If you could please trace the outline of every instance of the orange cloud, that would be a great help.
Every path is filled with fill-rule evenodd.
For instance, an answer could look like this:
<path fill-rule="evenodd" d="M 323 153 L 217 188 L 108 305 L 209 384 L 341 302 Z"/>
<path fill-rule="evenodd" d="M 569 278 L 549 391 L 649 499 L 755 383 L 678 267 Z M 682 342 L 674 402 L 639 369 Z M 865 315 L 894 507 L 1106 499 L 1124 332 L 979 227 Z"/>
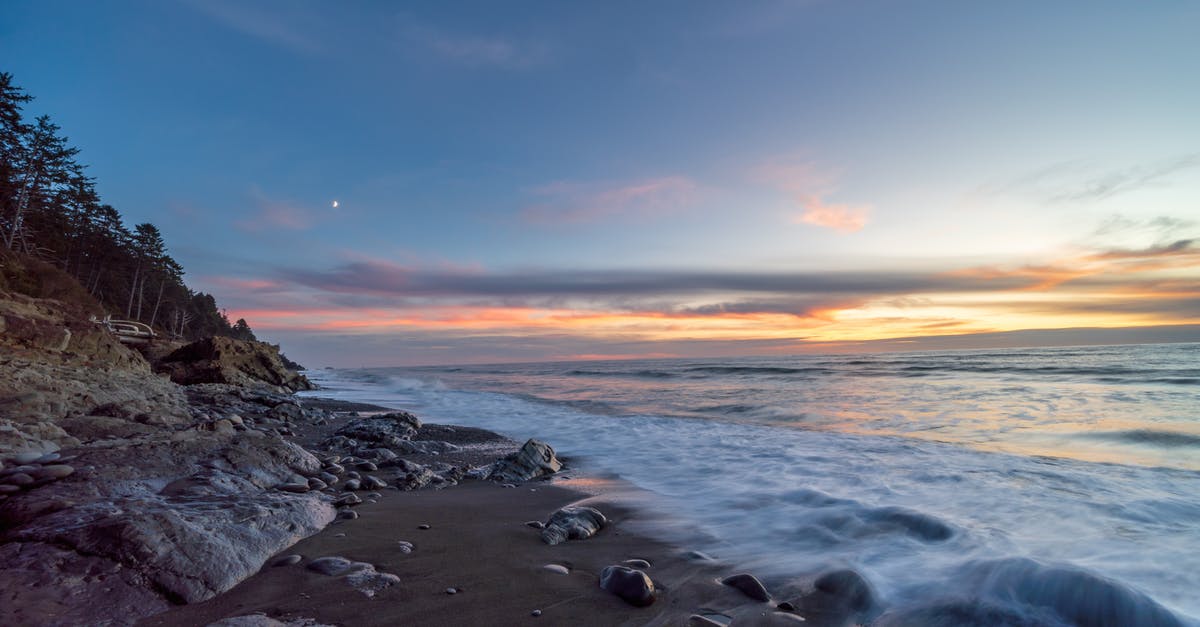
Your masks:
<path fill-rule="evenodd" d="M 794 218 L 795 222 L 830 228 L 845 233 L 851 233 L 862 229 L 867 224 L 868 212 L 867 207 L 857 207 L 841 204 L 827 204 L 820 197 L 813 195 L 797 199 L 804 209 L 800 215 Z"/>
<path fill-rule="evenodd" d="M 752 170 L 751 176 L 756 180 L 767 183 L 791 195 L 796 205 L 801 208 L 801 213 L 792 218 L 793 222 L 828 228 L 844 233 L 860 231 L 868 222 L 870 207 L 828 202 L 824 198 L 836 190 L 833 176 L 819 172 L 813 164 L 776 160 L 761 164 Z"/>

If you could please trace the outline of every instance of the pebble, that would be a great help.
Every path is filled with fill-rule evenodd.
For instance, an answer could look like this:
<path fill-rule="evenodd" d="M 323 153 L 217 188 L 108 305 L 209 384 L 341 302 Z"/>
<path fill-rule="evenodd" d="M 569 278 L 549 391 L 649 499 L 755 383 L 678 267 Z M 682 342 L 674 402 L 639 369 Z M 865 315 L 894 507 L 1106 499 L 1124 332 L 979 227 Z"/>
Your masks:
<path fill-rule="evenodd" d="M 531 616 L 538 617 L 542 615 L 542 611 L 540 609 L 536 609 L 531 612 Z"/>
<path fill-rule="evenodd" d="M 360 473 L 354 471 L 350 471 L 345 474 L 349 479 L 356 480 L 362 479 Z"/>
<path fill-rule="evenodd" d="M 354 520 L 359 518 L 358 512 L 351 510 L 342 510 L 338 512 L 338 518 L 345 520 Z"/>
<path fill-rule="evenodd" d="M 399 549 L 402 553 L 408 554 L 415 550 L 415 546 L 411 542 L 403 541 L 398 541 Z"/>
<path fill-rule="evenodd" d="M 450 595 L 454 595 L 458 593 L 460 591 L 454 587 L 450 587 L 445 590 L 446 594 Z"/>
<path fill-rule="evenodd" d="M 49 464 L 60 459 L 62 455 L 58 452 L 53 452 L 42 455 L 35 460 L 34 459 L 34 463 L 41 464 Z"/>
<path fill-rule="evenodd" d="M 792 612 L 796 611 L 796 607 L 790 602 L 785 601 L 780 603 L 775 607 L 780 610 L 785 611 Z"/>
<path fill-rule="evenodd" d="M 339 475 L 345 472 L 344 467 L 336 463 L 330 464 L 323 470 L 335 475 Z"/>
<path fill-rule="evenodd" d="M 44 454 L 39 452 L 37 453 L 23 453 L 12 456 L 10 459 L 20 465 L 30 464 L 41 458 Z"/>
<path fill-rule="evenodd" d="M 345 493 L 333 503 L 338 506 L 348 506 L 360 504 L 362 501 L 360 497 L 352 493 Z"/>
<path fill-rule="evenodd" d="M 326 471 L 322 471 L 318 476 L 319 479 L 323 481 L 327 484 L 332 485 L 338 481 L 338 477 L 334 474 Z"/>
<path fill-rule="evenodd" d="M 6 494 L 19 492 L 21 489 L 18 485 L 0 484 L 0 494 Z"/>
<path fill-rule="evenodd" d="M 378 499 L 382 498 L 382 494 L 378 492 L 372 492 L 368 494 L 367 495 L 368 498 Z"/>
<path fill-rule="evenodd" d="M 335 537 L 341 538 L 342 537 L 346 537 L 347 534 L 345 533 L 337 533 L 339 534 L 335 534 L 334 538 Z"/>
<path fill-rule="evenodd" d="M 293 493 L 305 493 L 311 489 L 307 483 L 284 483 L 276 486 L 277 490 Z"/>
<path fill-rule="evenodd" d="M 558 574 L 563 575 L 569 574 L 569 569 L 565 566 L 558 564 L 545 564 L 542 568 L 547 571 Z"/>
<path fill-rule="evenodd" d="M 632 568 L 641 569 L 649 568 L 652 565 L 647 560 L 635 558 L 636 559 L 629 559 L 624 561 L 623 564 Z"/>
<path fill-rule="evenodd" d="M 369 471 L 372 472 L 378 470 L 378 466 L 374 463 L 369 461 L 359 462 L 356 466 L 358 470 Z"/>
<path fill-rule="evenodd" d="M 35 479 L 28 474 L 22 472 L 20 473 L 15 473 L 4 478 L 4 481 L 9 484 L 20 486 L 27 485 L 34 483 Z"/>
<path fill-rule="evenodd" d="M 371 504 L 377 504 L 379 500 L 375 499 L 368 499 L 366 502 L 366 503 Z"/>
<path fill-rule="evenodd" d="M 545 525 L 543 522 L 534 520 L 536 521 L 527 521 L 524 525 L 537 529 L 544 529 Z"/>
<path fill-rule="evenodd" d="M 273 566 L 277 567 L 294 565 L 302 561 L 303 557 L 298 554 L 291 554 L 279 558 L 273 562 Z"/>
<path fill-rule="evenodd" d="M 362 486 L 366 489 L 381 489 L 386 487 L 388 483 L 377 477 L 369 475 L 362 480 Z"/>
<path fill-rule="evenodd" d="M 416 527 L 420 530 L 428 530 L 432 527 L 428 524 L 421 524 Z"/>
<path fill-rule="evenodd" d="M 344 489 L 353 491 L 354 490 L 359 490 L 361 487 L 361 483 L 359 479 L 352 478 L 347 480 L 343 485 Z"/>
<path fill-rule="evenodd" d="M 1 471 L 0 472 L 0 477 L 7 476 L 18 473 L 23 473 L 30 474 L 38 470 L 40 466 L 30 465 L 21 465 Z"/>
<path fill-rule="evenodd" d="M 688 627 L 724 627 L 723 623 L 714 620 L 702 615 L 694 614 L 689 617 L 688 623 Z"/>

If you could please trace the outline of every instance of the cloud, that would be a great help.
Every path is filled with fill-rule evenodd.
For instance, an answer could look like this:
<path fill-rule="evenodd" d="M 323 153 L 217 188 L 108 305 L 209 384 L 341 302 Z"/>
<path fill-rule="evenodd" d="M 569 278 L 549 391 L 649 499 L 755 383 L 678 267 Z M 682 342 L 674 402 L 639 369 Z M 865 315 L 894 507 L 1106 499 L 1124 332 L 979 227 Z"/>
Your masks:
<path fill-rule="evenodd" d="M 1074 187 L 1070 187 L 1051 197 L 1052 202 L 1094 202 L 1147 187 L 1157 183 L 1175 173 L 1200 166 L 1200 153 L 1193 153 L 1158 162 L 1111 171 L 1092 177 Z"/>
<path fill-rule="evenodd" d="M 819 196 L 811 195 L 805 196 L 801 195 L 797 198 L 803 208 L 803 212 L 793 219 L 797 222 L 830 228 L 845 233 L 850 233 L 863 229 L 867 223 L 868 210 L 864 207 L 857 207 L 841 204 L 827 204 Z"/>
<path fill-rule="evenodd" d="M 902 294 L 933 291 L 965 291 L 979 288 L 978 275 L 941 274 L 893 271 L 865 272 L 747 272 L 695 271 L 565 271 L 539 270 L 516 273 L 448 272 L 374 261 L 347 263 L 326 271 L 295 268 L 279 270 L 283 279 L 308 287 L 327 291 L 415 297 L 443 296 L 498 297 L 590 297 L 676 295 L 735 293 L 804 294 Z M 988 276 L 992 288 L 1025 288 L 1034 280 L 1024 275 L 1005 275 Z"/>
<path fill-rule="evenodd" d="M 836 191 L 833 176 L 819 172 L 813 164 L 781 160 L 771 160 L 754 167 L 751 172 L 752 179 L 766 183 L 790 195 L 801 211 L 792 217 L 793 222 L 828 228 L 844 233 L 851 233 L 861 230 L 867 225 L 871 208 L 867 206 L 829 202 L 824 198 Z"/>
<path fill-rule="evenodd" d="M 511 70 L 526 70 L 545 65 L 549 59 L 549 49 L 545 44 L 519 42 L 513 39 L 499 36 L 484 36 L 453 33 L 408 17 L 401 28 L 405 39 L 440 58 L 466 67 Z"/>
<path fill-rule="evenodd" d="M 1181 172 L 1200 167 L 1200 153 L 1189 153 L 1153 162 L 1103 170 L 1086 160 L 1073 160 L 1054 163 L 1037 169 L 1006 182 L 984 185 L 978 191 L 984 195 L 1029 194 L 1049 203 L 1078 203 L 1097 202 L 1143 189 L 1165 184 L 1169 178 Z"/>
<path fill-rule="evenodd" d="M 240 2 L 229 2 L 222 0 L 187 0 L 186 5 L 229 28 L 269 44 L 289 49 L 296 52 L 309 53 L 318 52 L 320 48 L 315 37 L 308 36 L 293 24 L 289 24 L 296 14 L 296 6 L 289 4 L 280 6 L 274 11 L 268 11 Z"/>
<path fill-rule="evenodd" d="M 643 219 L 659 216 L 684 209 L 698 198 L 700 188 L 696 182 L 684 176 L 669 176 L 621 183 L 599 183 L 555 182 L 530 190 L 540 200 L 521 209 L 520 216 L 524 222 L 539 225 L 563 225 L 595 222 L 616 217 Z"/>

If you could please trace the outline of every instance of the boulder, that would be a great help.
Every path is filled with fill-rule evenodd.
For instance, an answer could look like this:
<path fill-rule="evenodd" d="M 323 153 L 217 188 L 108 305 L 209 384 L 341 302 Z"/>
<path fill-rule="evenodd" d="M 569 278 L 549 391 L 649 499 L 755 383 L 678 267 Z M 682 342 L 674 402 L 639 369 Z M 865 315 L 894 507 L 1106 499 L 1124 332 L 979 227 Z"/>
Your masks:
<path fill-rule="evenodd" d="M 385 446 L 396 446 L 412 438 L 421 426 L 420 420 L 411 413 L 400 411 L 364 418 L 357 419 L 340 428 L 330 440 L 341 437 L 345 440 L 353 440 L 359 443 L 368 442 Z"/>
<path fill-rule="evenodd" d="M 656 597 L 654 584 L 650 577 L 642 571 L 619 565 L 613 565 L 605 568 L 600 575 L 600 587 L 605 590 L 618 596 L 630 604 L 639 607 L 649 606 L 654 602 Z"/>
<path fill-rule="evenodd" d="M 607 522 L 606 518 L 601 512 L 594 508 L 581 506 L 563 508 L 553 513 L 543 530 L 541 536 L 543 541 L 553 546 L 568 540 L 579 539 L 585 539 L 597 533 Z"/>
<path fill-rule="evenodd" d="M 159 371 L 168 374 L 172 381 L 186 385 L 202 383 L 220 383 L 254 387 L 268 385 L 292 391 L 313 389 L 312 384 L 302 375 L 289 369 L 283 364 L 276 346 L 260 342 L 238 340 L 226 337 L 211 337 L 188 344 L 168 354 L 158 365 Z"/>
<path fill-rule="evenodd" d="M 520 482 L 555 473 L 562 469 L 562 464 L 557 458 L 554 450 L 550 445 L 530 438 L 518 451 L 505 457 L 494 465 L 488 477 L 493 480 L 511 483 Z"/>
<path fill-rule="evenodd" d="M 740 591 L 748 597 L 757 601 L 767 602 L 771 600 L 771 596 L 762 583 L 753 575 L 746 573 L 740 573 L 726 577 L 721 580 L 722 584 L 732 587 Z"/>

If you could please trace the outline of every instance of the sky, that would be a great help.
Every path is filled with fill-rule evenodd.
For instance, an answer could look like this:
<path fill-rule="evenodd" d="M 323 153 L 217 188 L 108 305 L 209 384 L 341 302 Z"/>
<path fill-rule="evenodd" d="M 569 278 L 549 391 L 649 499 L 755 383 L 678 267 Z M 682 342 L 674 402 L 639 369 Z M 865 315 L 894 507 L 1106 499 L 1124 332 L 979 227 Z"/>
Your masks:
<path fill-rule="evenodd" d="M 13 0 L 0 4 L 0 68 L 35 97 L 28 114 L 50 114 L 79 149 L 102 197 L 133 223 L 156 223 L 193 289 L 213 293 L 232 319 L 244 317 L 258 334 L 309 367 L 804 353 L 984 346 L 1198 340 L 1200 330 L 1200 3 L 1182 0 L 1068 2 L 854 1 L 471 2 L 438 3 L 192 0 L 84 2 Z"/>

